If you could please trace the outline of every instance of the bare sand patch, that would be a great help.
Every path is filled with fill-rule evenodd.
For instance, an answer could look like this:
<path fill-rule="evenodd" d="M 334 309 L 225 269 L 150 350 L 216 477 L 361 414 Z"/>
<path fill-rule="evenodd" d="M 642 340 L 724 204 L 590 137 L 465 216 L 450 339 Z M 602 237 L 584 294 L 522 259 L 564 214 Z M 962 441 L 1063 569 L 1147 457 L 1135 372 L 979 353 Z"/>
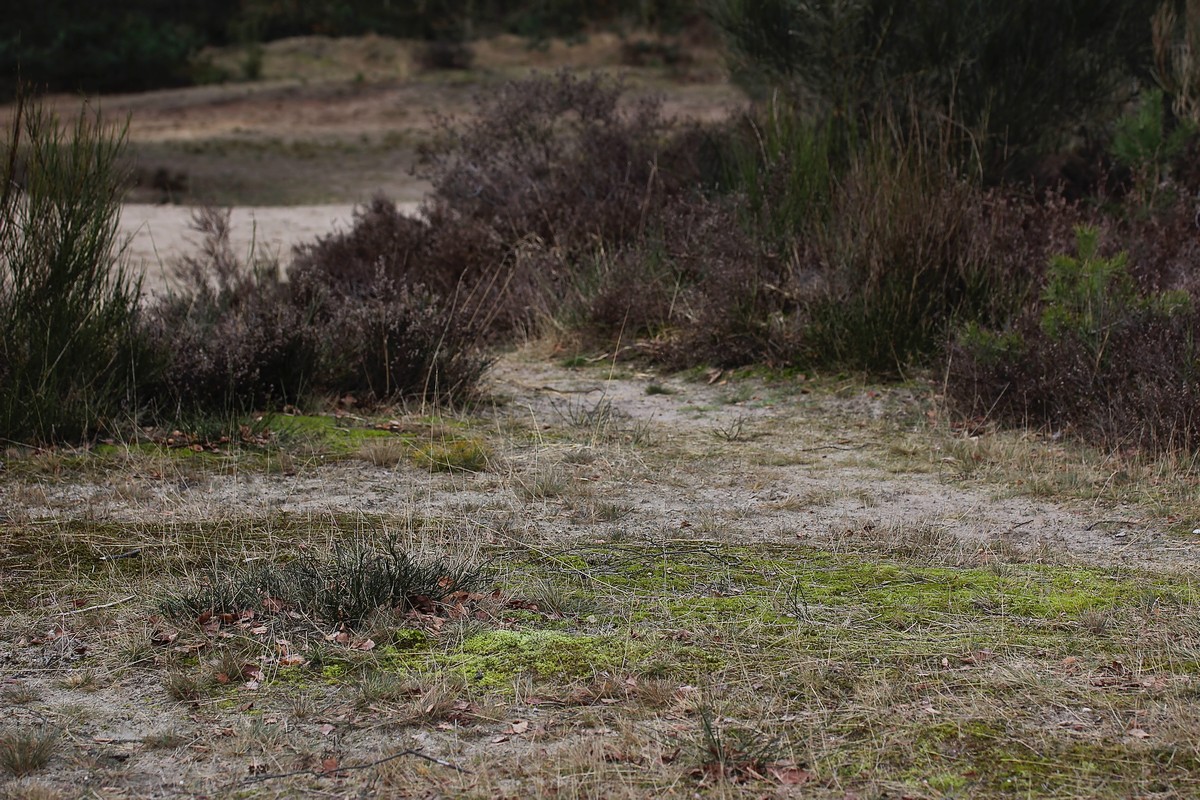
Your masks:
<path fill-rule="evenodd" d="M 231 240 L 235 253 L 245 259 L 257 258 L 278 259 L 285 267 L 289 264 L 293 248 L 352 227 L 355 205 L 334 205 L 234 208 L 230 210 Z M 144 291 L 157 294 L 169 285 L 172 264 L 180 258 L 198 252 L 200 236 L 193 228 L 194 207 L 167 205 L 127 204 L 121 208 L 120 237 L 125 243 L 124 256 L 128 263 L 145 275 Z M 416 213 L 418 203 L 403 203 L 399 207 L 407 213 Z"/>

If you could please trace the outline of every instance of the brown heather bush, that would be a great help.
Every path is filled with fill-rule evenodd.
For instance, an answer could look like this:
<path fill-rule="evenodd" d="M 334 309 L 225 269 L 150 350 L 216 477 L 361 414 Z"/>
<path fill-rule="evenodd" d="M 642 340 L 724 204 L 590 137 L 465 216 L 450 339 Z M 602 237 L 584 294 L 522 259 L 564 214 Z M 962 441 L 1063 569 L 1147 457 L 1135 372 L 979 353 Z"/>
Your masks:
<path fill-rule="evenodd" d="M 620 86 L 561 74 L 509 84 L 483 99 L 479 115 L 461 126 L 444 125 L 439 143 L 425 154 L 433 191 L 419 219 L 407 218 L 382 199 L 360 211 L 353 229 L 301 249 L 291 279 L 303 297 L 335 288 L 355 297 L 378 296 L 378 285 L 421 286 L 454 303 L 493 342 L 550 325 L 589 346 L 634 353 L 677 368 L 704 362 L 726 366 L 758 362 L 858 368 L 890 373 L 935 356 L 955 322 L 1005 323 L 1015 316 L 1055 241 L 1067 240 L 1074 209 L 1056 200 L 1037 206 L 984 191 L 949 167 L 949 147 L 881 122 L 875 138 L 853 153 L 792 113 L 771 109 L 767 119 L 710 130 L 670 125 L 655 103 L 622 104 Z"/>
<path fill-rule="evenodd" d="M 947 371 L 947 395 L 956 410 L 965 417 L 993 420 L 1008 426 L 1039 428 L 1057 433 L 1070 433 L 1119 449 L 1141 449 L 1151 452 L 1194 451 L 1200 447 L 1200 335 L 1200 317 L 1193 310 L 1168 316 L 1145 310 L 1128 313 L 1110 326 L 1102 359 L 1081 335 L 1047 336 L 1032 318 L 1023 320 L 996 344 L 965 336 L 951 346 Z"/>
<path fill-rule="evenodd" d="M 452 298 L 465 316 L 495 340 L 538 327 L 562 311 L 561 297 L 578 295 L 599 260 L 645 238 L 663 212 L 699 183 L 693 160 L 683 146 L 672 151 L 672 128 L 656 102 L 644 102 L 627 109 L 620 106 L 621 89 L 596 77 L 578 78 L 563 73 L 508 84 L 482 98 L 478 114 L 463 125 L 443 124 L 437 144 L 424 151 L 425 171 L 434 186 L 419 219 L 405 218 L 386 200 L 377 200 L 358 214 L 353 230 L 323 239 L 299 252 L 292 279 L 309 287 L 324 281 L 369 286 L 377 272 L 397 285 L 420 285 L 442 297 Z"/>
<path fill-rule="evenodd" d="M 229 240 L 228 214 L 209 209 L 197 213 L 193 224 L 204 237 L 200 253 L 182 259 L 176 266 L 177 287 L 152 308 L 146 324 L 153 347 L 160 357 L 159 381 L 148 392 L 159 412 L 248 410 L 266 405 L 299 401 L 315 371 L 317 342 L 303 315 L 289 303 L 277 264 L 268 262 L 243 264 L 234 253 Z"/>
<path fill-rule="evenodd" d="M 330 273 L 306 264 L 290 282 L 283 282 L 276 262 L 241 263 L 229 245 L 228 216 L 209 210 L 197 216 L 197 228 L 206 236 L 202 251 L 179 264 L 180 287 L 150 310 L 148 329 L 160 362 L 158 380 L 149 393 L 161 414 L 237 411 L 299 402 L 311 394 L 353 394 L 362 402 L 382 402 L 408 397 L 447 401 L 469 398 L 490 362 L 477 348 L 476 328 L 450 304 L 420 286 L 395 282 L 383 270 L 337 272 L 333 267 L 359 264 L 352 259 L 329 260 Z M 391 240 L 371 226 L 370 210 L 359 217 L 368 220 L 365 236 L 374 244 Z"/>

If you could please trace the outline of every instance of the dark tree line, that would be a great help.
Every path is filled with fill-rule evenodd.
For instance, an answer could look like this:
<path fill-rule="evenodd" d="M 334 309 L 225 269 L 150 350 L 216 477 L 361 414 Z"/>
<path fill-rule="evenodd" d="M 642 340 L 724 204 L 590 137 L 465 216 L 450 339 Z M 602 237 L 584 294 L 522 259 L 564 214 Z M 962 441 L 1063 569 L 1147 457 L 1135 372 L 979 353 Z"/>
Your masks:
<path fill-rule="evenodd" d="M 92 0 L 45 0 L 35 3 L 4 0 L 10 7 L 0 30 L 0 92 L 11 96 L 19 81 L 52 91 L 137 91 L 191 83 L 197 78 L 193 57 L 202 46 L 264 41 L 299 35 L 345 36 L 372 33 L 408 38 L 458 41 L 495 32 L 512 32 L 535 39 L 577 34 L 591 24 L 619 22 L 664 29 L 674 28 L 699 13 L 699 0 L 405 0 L 130 0 L 97 3 Z"/>

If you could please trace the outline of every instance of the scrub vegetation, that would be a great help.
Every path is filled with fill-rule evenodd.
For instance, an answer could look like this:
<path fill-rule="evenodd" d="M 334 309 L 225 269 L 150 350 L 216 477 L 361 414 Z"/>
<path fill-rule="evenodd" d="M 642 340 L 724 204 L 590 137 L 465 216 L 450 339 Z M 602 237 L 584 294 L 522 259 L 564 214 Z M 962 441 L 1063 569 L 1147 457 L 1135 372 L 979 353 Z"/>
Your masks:
<path fill-rule="evenodd" d="M 1200 587 L 1196 583 L 1200 369 L 1195 197 L 1200 184 L 1193 49 L 1200 9 L 1154 2 L 815 2 L 611 3 L 596 7 L 518 3 L 363 4 L 246 2 L 218 20 L 193 9 L 163 28 L 155 3 L 127 4 L 128 61 L 196 65 L 198 42 L 245 46 L 244 80 L 260 77 L 264 41 L 299 32 L 383 31 L 418 38 L 431 86 L 482 85 L 475 112 L 422 133 L 418 173 L 430 188 L 416 216 L 382 196 L 359 207 L 349 227 L 298 247 L 289 260 L 235 252 L 222 211 L 197 212 L 198 248 L 178 263 L 170 291 L 145 297 L 116 240 L 127 132 L 87 110 L 72 127 L 20 93 L 0 162 L 0 796 L 70 797 L 86 784 L 131 794 L 160 792 L 166 763 L 179 794 L 233 796 L 373 793 L 433 797 L 1191 797 L 1199 780 Z M 718 122 L 684 121 L 611 76 L 564 71 L 512 80 L 478 70 L 471 49 L 483 34 L 514 30 L 533 39 L 591 33 L 610 23 L 658 33 L 620 51 L 640 69 L 676 69 L 676 27 L 721 38 L 748 109 Z M 0 44 L 0 59 L 53 55 L 35 35 Z M 75 85 L 81 76 L 45 72 L 51 86 Z"/>

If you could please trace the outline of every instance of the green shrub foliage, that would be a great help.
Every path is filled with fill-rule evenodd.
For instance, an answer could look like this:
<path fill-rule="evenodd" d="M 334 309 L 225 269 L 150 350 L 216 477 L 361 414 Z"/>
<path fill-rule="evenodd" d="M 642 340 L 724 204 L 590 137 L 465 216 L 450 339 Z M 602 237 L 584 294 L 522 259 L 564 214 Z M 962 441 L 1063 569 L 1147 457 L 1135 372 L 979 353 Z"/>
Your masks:
<path fill-rule="evenodd" d="M 0 358 L 0 436 L 15 441 L 75 439 L 109 425 L 135 406 L 136 367 L 142 347 L 138 331 L 140 284 L 119 261 L 116 246 L 119 205 L 124 175 L 119 164 L 125 134 L 105 126 L 99 116 L 85 110 L 71 129 L 40 108 L 20 101 L 0 161 Z"/>
<path fill-rule="evenodd" d="M 961 413 L 1006 423 L 1046 426 L 1057 431 L 1072 430 L 1115 446 L 1140 446 L 1151 450 L 1194 449 L 1200 445 L 1200 420 L 1196 412 L 1200 398 L 1200 318 L 1186 290 L 1158 291 L 1139 288 L 1128 268 L 1128 254 L 1123 251 L 1106 257 L 1100 253 L 1099 231 L 1083 226 L 1077 230 L 1076 256 L 1058 254 L 1050 261 L 1040 303 L 1010 329 L 1001 332 L 969 327 L 951 347 L 946 381 L 949 397 Z"/>

